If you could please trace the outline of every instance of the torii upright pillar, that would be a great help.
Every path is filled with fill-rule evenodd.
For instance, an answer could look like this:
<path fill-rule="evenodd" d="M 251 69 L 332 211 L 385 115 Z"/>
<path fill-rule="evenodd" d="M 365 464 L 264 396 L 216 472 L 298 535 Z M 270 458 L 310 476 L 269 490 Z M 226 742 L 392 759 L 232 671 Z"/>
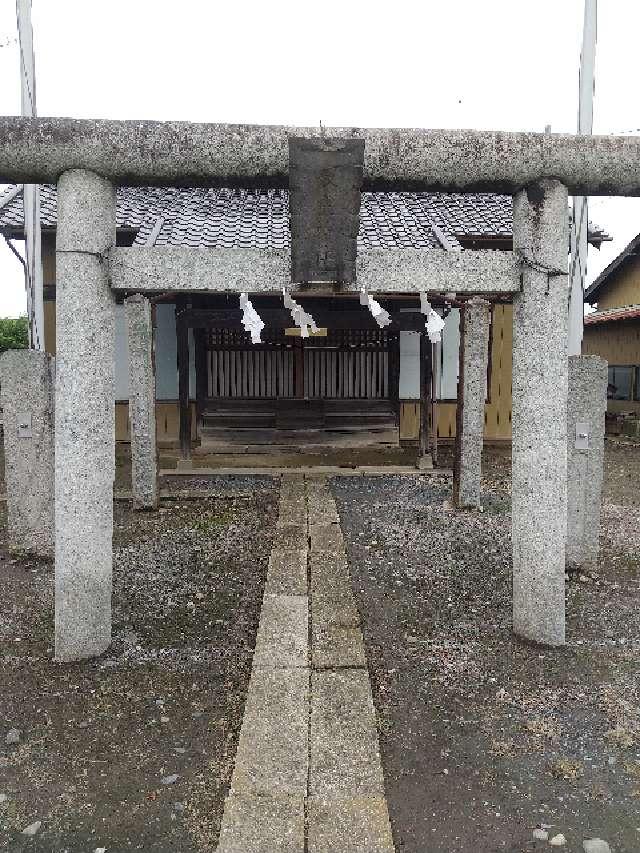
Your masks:
<path fill-rule="evenodd" d="M 115 320 L 114 298 L 108 281 L 108 253 L 115 244 L 116 198 L 113 184 L 94 173 L 82 170 L 63 172 L 57 186 L 58 225 L 56 244 L 57 292 L 56 296 L 57 352 L 55 423 L 55 652 L 57 660 L 70 661 L 96 656 L 105 651 L 111 640 L 113 489 L 115 469 L 114 355 Z"/>
<path fill-rule="evenodd" d="M 568 313 L 567 304 L 568 198 L 566 187 L 557 180 L 542 180 L 518 192 L 514 198 L 514 250 L 522 260 L 522 289 L 514 298 L 513 331 L 512 444 L 513 623 L 515 633 L 530 641 L 552 646 L 565 643 L 565 547 L 567 524 L 567 394 L 568 379 L 567 334 Z"/>

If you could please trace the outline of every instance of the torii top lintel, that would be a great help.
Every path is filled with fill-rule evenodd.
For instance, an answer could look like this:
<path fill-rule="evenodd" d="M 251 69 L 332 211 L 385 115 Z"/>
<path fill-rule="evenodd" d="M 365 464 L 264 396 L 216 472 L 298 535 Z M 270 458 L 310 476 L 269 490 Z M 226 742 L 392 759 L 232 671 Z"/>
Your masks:
<path fill-rule="evenodd" d="M 178 122 L 124 121 L 48 118 L 0 117 L 0 182 L 51 183 L 68 169 L 85 169 L 104 176 L 117 185 L 200 186 L 288 186 L 288 140 L 290 136 L 320 136 L 321 129 L 278 126 L 209 124 Z M 363 189 L 468 192 L 485 191 L 510 194 L 542 178 L 556 178 L 567 186 L 570 194 L 640 196 L 640 137 L 592 136 L 464 130 L 386 129 L 334 128 L 325 131 L 329 136 L 365 139 Z"/>

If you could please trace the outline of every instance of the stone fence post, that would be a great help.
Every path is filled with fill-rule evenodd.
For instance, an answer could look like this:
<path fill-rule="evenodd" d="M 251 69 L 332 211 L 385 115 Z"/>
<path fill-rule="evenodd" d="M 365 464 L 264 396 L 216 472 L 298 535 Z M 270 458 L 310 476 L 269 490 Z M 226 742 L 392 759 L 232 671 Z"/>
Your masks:
<path fill-rule="evenodd" d="M 594 566 L 598 561 L 602 486 L 604 459 L 605 416 L 607 404 L 607 362 L 598 356 L 585 356 L 569 357 L 568 430 L 568 472 L 567 476 L 568 492 L 568 511 L 566 559 L 568 568 L 589 568 Z"/>
<path fill-rule="evenodd" d="M 10 550 L 22 551 L 44 557 L 53 557 L 54 551 L 54 399 L 55 359 L 46 352 L 25 349 L 7 351 L 0 358 L 0 374 L 4 437 L 5 471 L 8 511 L 8 537 Z"/>

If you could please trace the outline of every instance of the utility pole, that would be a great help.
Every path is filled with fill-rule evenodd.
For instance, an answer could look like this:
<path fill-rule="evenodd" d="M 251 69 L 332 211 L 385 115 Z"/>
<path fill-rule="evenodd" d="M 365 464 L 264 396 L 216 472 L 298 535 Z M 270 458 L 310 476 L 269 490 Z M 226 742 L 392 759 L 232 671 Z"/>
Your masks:
<path fill-rule="evenodd" d="M 569 306 L 569 328 L 568 351 L 569 356 L 581 354 L 584 323 L 584 290 L 587 268 L 588 238 L 588 198 L 576 195 L 573 199 L 573 220 L 571 230 L 571 254 Z M 584 11 L 583 40 L 580 65 L 579 83 L 578 134 L 591 135 L 593 128 L 593 105 L 595 82 L 595 59 L 597 32 L 597 0 L 585 0 Z"/>
<path fill-rule="evenodd" d="M 40 350 L 44 350 L 44 319 L 40 216 L 40 189 L 38 185 L 24 185 L 23 190 L 25 233 L 25 276 L 30 348 Z M 16 0 L 16 13 L 20 52 L 21 98 L 21 115 L 27 117 L 37 116 L 36 101 L 35 64 L 31 15 L 31 0 Z"/>

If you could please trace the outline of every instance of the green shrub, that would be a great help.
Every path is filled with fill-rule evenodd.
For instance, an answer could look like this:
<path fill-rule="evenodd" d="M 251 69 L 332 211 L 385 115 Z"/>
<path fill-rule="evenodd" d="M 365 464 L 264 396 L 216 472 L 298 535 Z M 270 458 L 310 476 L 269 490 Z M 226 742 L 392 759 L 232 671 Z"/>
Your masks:
<path fill-rule="evenodd" d="M 26 316 L 16 318 L 0 318 L 0 353 L 10 349 L 20 349 L 28 347 L 28 321 Z"/>

